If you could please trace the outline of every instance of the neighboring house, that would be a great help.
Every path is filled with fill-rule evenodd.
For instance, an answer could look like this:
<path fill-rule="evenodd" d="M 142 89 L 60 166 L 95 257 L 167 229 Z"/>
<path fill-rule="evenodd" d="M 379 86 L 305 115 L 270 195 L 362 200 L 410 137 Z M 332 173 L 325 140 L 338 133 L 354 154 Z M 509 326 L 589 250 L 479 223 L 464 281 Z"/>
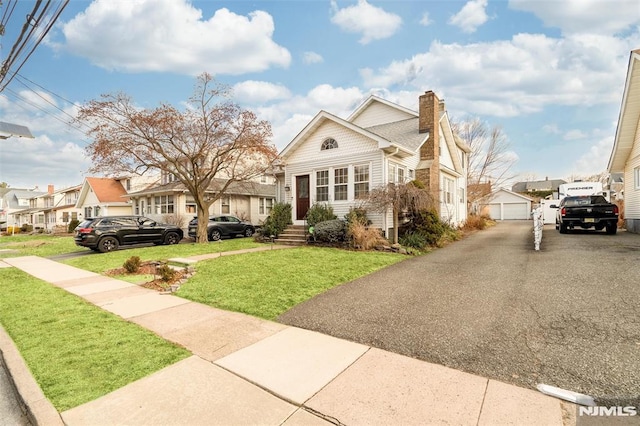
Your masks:
<path fill-rule="evenodd" d="M 74 208 L 80 209 L 80 219 L 101 216 L 130 215 L 134 213 L 130 202 L 126 197 L 128 191 L 124 188 L 127 186 L 127 180 L 115 178 L 86 177 L 82 185 Z"/>
<path fill-rule="evenodd" d="M 608 184 L 608 188 L 611 202 L 620 201 L 624 200 L 624 173 L 612 173 L 609 177 Z"/>
<path fill-rule="evenodd" d="M 480 201 L 480 212 L 484 215 L 488 215 L 495 220 L 526 220 L 531 219 L 532 204 L 533 200 L 529 197 L 504 189 L 498 189 Z"/>
<path fill-rule="evenodd" d="M 32 190 L 24 189 L 11 189 L 5 193 L 2 199 L 2 217 L 6 223 L 2 226 L 3 230 L 7 226 L 20 226 L 24 224 L 31 225 L 35 228 L 44 228 L 44 214 L 41 213 L 42 207 L 38 205 L 37 201 L 33 198 L 47 193 L 40 191 L 36 188 Z"/>
<path fill-rule="evenodd" d="M 636 233 L 640 233 L 640 49 L 631 51 L 626 80 L 613 148 L 608 165 L 609 174 L 623 173 L 624 192 L 624 211 L 623 215 L 627 230 Z"/>
<path fill-rule="evenodd" d="M 75 207 L 83 185 L 77 185 L 72 187 L 66 188 L 53 192 L 54 203 L 52 208 L 45 212 L 46 221 L 51 226 L 50 230 L 55 226 L 67 229 L 71 220 L 79 220 L 81 216 L 82 210 Z"/>
<path fill-rule="evenodd" d="M 223 196 L 212 204 L 209 211 L 209 215 L 220 214 L 231 214 L 257 225 L 261 224 L 270 214 L 276 197 L 276 188 L 274 178 L 266 175 L 249 182 L 232 182 Z M 126 196 L 130 199 L 134 214 L 144 215 L 159 221 L 166 221 L 165 217 L 170 214 L 182 220 L 181 226 L 186 228 L 188 221 L 197 215 L 197 208 L 193 197 L 181 182 L 165 178 L 163 173 L 163 184 L 149 187 L 140 191 L 132 192 Z M 226 181 L 222 179 L 215 179 L 208 191 L 213 194 L 219 191 Z"/>
<path fill-rule="evenodd" d="M 568 182 L 560 179 L 548 179 L 548 177 L 544 180 L 536 181 L 532 181 L 518 182 L 513 185 L 511 191 L 517 193 L 523 194 L 533 192 L 547 192 L 545 191 L 557 192 L 560 185 Z"/>
<path fill-rule="evenodd" d="M 444 103 L 431 90 L 418 98 L 418 112 L 372 95 L 345 120 L 321 110 L 284 149 L 280 155 L 285 171 L 278 175 L 279 200 L 292 204 L 293 223 L 303 224 L 308 208 L 317 202 L 331 205 L 336 215 L 341 218 L 353 207 L 361 206 L 371 189 L 392 183 L 407 182 L 416 179 L 423 182 L 433 197 L 436 209 L 443 220 L 456 224 L 464 223 L 467 213 L 466 179 L 469 147 L 453 134 Z M 392 211 L 377 213 L 368 208 L 367 215 L 373 225 L 382 229 L 388 235 L 392 235 L 393 224 Z"/>

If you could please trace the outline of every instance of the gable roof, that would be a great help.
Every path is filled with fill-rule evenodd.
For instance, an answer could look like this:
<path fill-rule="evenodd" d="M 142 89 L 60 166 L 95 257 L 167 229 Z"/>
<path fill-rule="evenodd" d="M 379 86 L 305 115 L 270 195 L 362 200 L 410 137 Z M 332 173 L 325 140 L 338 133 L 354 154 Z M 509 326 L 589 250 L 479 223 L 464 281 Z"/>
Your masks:
<path fill-rule="evenodd" d="M 427 139 L 424 134 L 417 132 L 418 126 L 418 118 L 411 118 L 404 120 L 375 126 L 367 127 L 365 130 L 380 136 L 388 140 L 392 140 L 396 143 L 411 151 L 417 151 Z"/>
<path fill-rule="evenodd" d="M 499 192 L 503 192 L 509 195 L 528 201 L 532 202 L 536 200 L 526 196 L 509 190 L 504 188 L 500 188 L 495 190 L 489 194 L 481 198 L 481 200 L 484 200 L 489 201 L 495 197 Z"/>
<path fill-rule="evenodd" d="M 388 139 L 327 112 L 322 110 L 312 119 L 290 143 L 281 151 L 280 156 L 285 159 L 318 128 L 323 124 L 327 122 L 333 122 L 371 139 L 378 144 L 378 148 L 391 152 L 397 149 L 399 157 L 406 157 L 414 154 L 416 152 L 398 143 L 389 141 Z M 428 133 L 422 133 L 424 140 L 428 137 Z M 417 126 L 415 131 L 417 132 Z"/>
<path fill-rule="evenodd" d="M 374 95 L 372 95 L 364 101 L 347 119 L 347 121 L 352 122 L 374 103 L 378 102 L 392 108 L 396 109 L 412 116 L 418 117 L 418 113 L 407 108 L 384 99 Z"/>
<path fill-rule="evenodd" d="M 123 198 L 127 193 L 125 189 L 120 182 L 121 181 L 111 178 L 103 178 L 87 177 L 86 181 L 93 191 L 100 203 L 119 202 L 124 202 Z"/>
<path fill-rule="evenodd" d="M 633 148 L 636 133 L 640 116 L 640 49 L 632 51 L 631 50 L 627 75 L 618 122 L 614 144 L 608 165 L 608 172 L 622 172 L 626 162 Z"/>

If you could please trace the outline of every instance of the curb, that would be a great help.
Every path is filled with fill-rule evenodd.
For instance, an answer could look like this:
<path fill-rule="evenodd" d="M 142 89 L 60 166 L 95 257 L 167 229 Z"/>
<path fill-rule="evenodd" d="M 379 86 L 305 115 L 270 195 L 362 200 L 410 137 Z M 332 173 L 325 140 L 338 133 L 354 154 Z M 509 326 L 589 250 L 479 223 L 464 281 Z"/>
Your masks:
<path fill-rule="evenodd" d="M 0 324 L 0 360 L 6 368 L 8 377 L 17 391 L 16 393 L 20 404 L 26 413 L 29 420 L 32 425 L 53 426 L 64 426 L 64 423 L 60 415 L 49 400 L 44 395 L 40 387 L 36 382 L 14 343 L 3 327 Z"/>

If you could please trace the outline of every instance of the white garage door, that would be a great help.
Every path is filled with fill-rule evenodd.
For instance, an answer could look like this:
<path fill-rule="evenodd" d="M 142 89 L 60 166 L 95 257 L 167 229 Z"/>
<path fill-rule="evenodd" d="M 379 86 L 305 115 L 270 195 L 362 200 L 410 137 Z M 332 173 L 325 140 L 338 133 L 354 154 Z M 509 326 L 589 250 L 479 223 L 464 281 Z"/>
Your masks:
<path fill-rule="evenodd" d="M 515 203 L 503 204 L 503 212 L 504 220 L 516 220 L 529 219 L 528 203 Z"/>
<path fill-rule="evenodd" d="M 496 203 L 490 205 L 490 215 L 492 219 L 497 220 L 524 220 L 530 218 L 529 211 L 529 207 L 528 203 L 524 202 L 525 203 Z"/>

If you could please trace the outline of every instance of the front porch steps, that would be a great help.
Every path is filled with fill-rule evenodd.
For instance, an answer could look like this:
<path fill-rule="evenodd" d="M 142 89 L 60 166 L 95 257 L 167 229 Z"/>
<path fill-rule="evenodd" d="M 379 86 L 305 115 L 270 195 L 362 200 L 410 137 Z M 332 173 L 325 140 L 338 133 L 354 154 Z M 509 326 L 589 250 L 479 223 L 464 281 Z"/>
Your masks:
<path fill-rule="evenodd" d="M 278 244 L 289 245 L 306 245 L 307 241 L 306 236 L 306 227 L 302 225 L 288 225 L 288 227 L 273 241 Z"/>

